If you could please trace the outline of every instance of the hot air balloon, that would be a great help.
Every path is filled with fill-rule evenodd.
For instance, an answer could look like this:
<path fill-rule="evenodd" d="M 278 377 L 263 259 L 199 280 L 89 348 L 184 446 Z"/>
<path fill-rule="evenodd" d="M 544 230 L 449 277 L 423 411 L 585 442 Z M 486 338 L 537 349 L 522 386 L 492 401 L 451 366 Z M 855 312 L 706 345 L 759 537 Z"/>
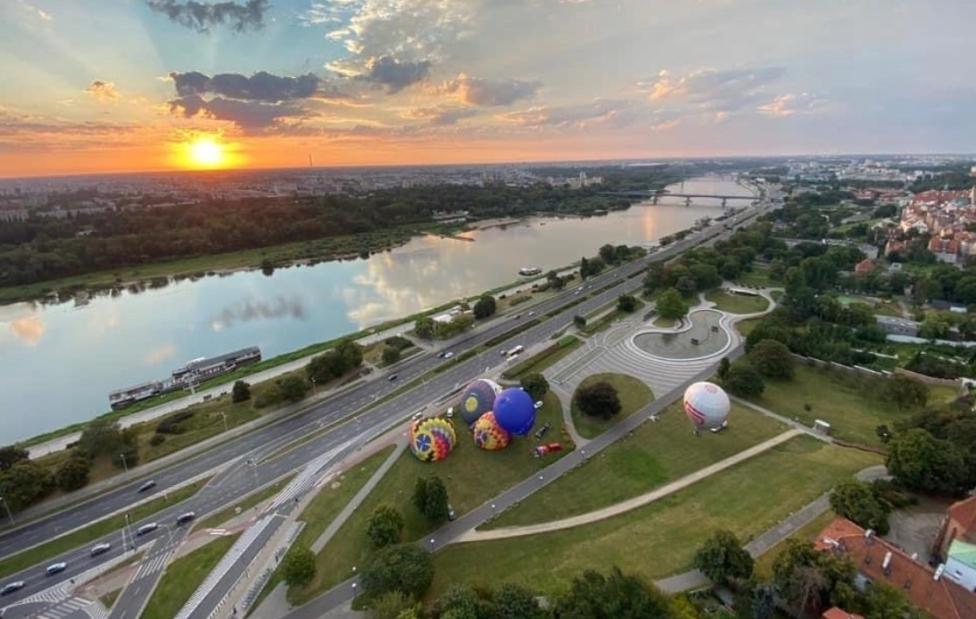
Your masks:
<path fill-rule="evenodd" d="M 470 428 L 483 414 L 492 410 L 497 394 L 501 391 L 501 387 L 493 381 L 486 379 L 478 379 L 469 384 L 462 393 L 460 405 L 460 416 Z"/>
<path fill-rule="evenodd" d="M 730 401 L 728 396 L 722 388 L 710 382 L 698 382 L 689 386 L 684 394 L 683 405 L 686 416 L 691 420 L 697 430 L 712 430 L 723 426 L 728 417 L 730 409 Z"/>
<path fill-rule="evenodd" d="M 476 421 L 473 427 L 473 438 L 478 447 L 491 451 L 503 449 L 508 445 L 511 439 L 511 434 L 500 426 L 492 412 L 487 412 Z"/>
<path fill-rule="evenodd" d="M 456 441 L 456 434 L 453 426 L 449 421 L 439 418 L 426 418 L 414 422 L 410 425 L 409 436 L 409 444 L 412 452 L 419 460 L 427 462 L 435 462 L 446 458 L 454 448 Z"/>
<path fill-rule="evenodd" d="M 504 390 L 496 397 L 493 412 L 496 420 L 501 427 L 514 435 L 523 436 L 529 433 L 534 423 L 536 412 L 533 401 L 530 395 L 520 388 L 509 388 Z"/>

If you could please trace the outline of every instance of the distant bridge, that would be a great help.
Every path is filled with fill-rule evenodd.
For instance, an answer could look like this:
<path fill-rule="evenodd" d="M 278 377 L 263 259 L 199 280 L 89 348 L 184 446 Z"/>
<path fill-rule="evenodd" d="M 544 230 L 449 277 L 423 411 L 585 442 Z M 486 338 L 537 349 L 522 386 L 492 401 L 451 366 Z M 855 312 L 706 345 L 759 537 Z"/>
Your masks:
<path fill-rule="evenodd" d="M 622 197 L 633 197 L 650 199 L 653 204 L 657 204 L 659 199 L 669 197 L 680 198 L 684 198 L 686 205 L 690 205 L 695 198 L 704 198 L 721 200 L 721 206 L 725 209 L 729 200 L 741 200 L 754 201 L 760 198 L 754 195 L 733 195 L 711 194 L 682 193 L 660 192 L 654 192 L 649 191 L 631 191 L 609 192 L 605 195 L 610 195 Z"/>

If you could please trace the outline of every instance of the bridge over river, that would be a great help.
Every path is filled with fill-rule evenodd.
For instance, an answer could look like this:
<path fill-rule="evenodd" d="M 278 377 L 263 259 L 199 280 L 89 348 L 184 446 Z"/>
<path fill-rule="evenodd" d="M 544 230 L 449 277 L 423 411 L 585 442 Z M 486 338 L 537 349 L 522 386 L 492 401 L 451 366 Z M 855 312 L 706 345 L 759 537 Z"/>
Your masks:
<path fill-rule="evenodd" d="M 721 200 L 721 207 L 726 209 L 728 201 L 733 200 L 742 200 L 750 202 L 756 201 L 760 198 L 755 195 L 725 195 L 719 194 L 697 193 L 656 192 L 648 190 L 646 191 L 631 191 L 605 192 L 604 195 L 623 197 L 650 199 L 652 204 L 657 204 L 659 199 L 664 198 L 683 198 L 685 201 L 685 205 L 691 205 L 693 199 L 699 199 L 704 198 L 716 200 Z"/>

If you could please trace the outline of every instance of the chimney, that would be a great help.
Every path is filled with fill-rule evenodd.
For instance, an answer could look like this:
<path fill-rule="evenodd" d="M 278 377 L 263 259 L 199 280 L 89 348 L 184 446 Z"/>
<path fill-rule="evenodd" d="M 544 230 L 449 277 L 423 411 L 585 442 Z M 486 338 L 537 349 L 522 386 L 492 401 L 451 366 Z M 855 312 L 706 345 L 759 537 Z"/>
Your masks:
<path fill-rule="evenodd" d="M 890 575 L 891 571 L 891 565 L 892 553 L 893 552 L 889 551 L 885 554 L 882 565 L 882 570 L 885 575 Z"/>
<path fill-rule="evenodd" d="M 871 529 L 867 529 L 864 534 L 864 538 L 866 543 L 870 545 L 870 544 L 874 543 L 873 542 L 874 531 Z"/>

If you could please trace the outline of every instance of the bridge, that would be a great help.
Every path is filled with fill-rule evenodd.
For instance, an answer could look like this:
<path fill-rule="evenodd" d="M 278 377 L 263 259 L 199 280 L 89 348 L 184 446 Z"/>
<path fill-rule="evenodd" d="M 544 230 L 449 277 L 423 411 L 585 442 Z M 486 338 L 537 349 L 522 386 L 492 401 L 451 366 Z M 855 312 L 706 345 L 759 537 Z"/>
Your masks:
<path fill-rule="evenodd" d="M 606 195 L 611 195 L 621 197 L 649 198 L 653 204 L 657 204 L 659 199 L 667 197 L 680 198 L 684 198 L 686 206 L 691 205 L 693 199 L 698 198 L 706 198 L 720 200 L 722 208 L 726 207 L 729 200 L 745 200 L 751 202 L 758 200 L 760 196 L 752 195 L 733 195 L 711 194 L 683 193 L 675 193 L 659 191 L 655 192 L 648 190 L 646 191 L 631 191 L 607 192 Z"/>

